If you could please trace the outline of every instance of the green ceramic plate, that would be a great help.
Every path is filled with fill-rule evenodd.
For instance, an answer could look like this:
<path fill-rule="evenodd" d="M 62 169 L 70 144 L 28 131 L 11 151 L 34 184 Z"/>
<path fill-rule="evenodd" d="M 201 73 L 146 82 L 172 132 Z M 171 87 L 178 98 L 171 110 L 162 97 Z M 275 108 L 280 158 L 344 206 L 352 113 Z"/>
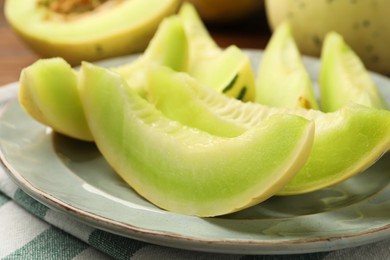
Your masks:
<path fill-rule="evenodd" d="M 215 218 L 200 218 L 181 215 L 160 210 L 134 193 L 113 171 L 99 153 L 94 144 L 77 141 L 54 133 L 25 114 L 16 100 L 17 83 L 0 88 L 0 142 L 1 158 L 10 175 L 19 186 L 37 200 L 78 220 L 107 231 L 136 239 L 167 246 L 202 251 L 247 254 L 285 254 L 327 251 L 361 245 L 381 240 L 390 237 L 390 153 L 386 154 L 373 166 L 363 173 L 345 182 L 330 188 L 304 195 L 285 197 L 275 197 L 251 208 L 234 214 Z M 390 82 L 387 78 L 374 74 L 372 75 L 390 104 Z M 318 60 L 306 58 L 305 62 L 314 81 L 318 73 L 319 65 Z M 107 61 L 101 64 L 109 67 L 135 57 L 126 57 L 119 59 Z M 262 53 L 257 51 L 249 51 L 255 65 Z"/>

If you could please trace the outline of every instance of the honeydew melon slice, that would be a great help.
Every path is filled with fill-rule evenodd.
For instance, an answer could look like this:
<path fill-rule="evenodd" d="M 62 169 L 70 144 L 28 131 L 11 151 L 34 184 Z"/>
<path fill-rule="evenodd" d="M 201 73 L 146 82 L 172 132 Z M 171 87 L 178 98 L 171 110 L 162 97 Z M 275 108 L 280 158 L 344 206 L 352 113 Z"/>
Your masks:
<path fill-rule="evenodd" d="M 26 112 L 37 121 L 50 127 L 57 132 L 75 138 L 88 141 L 92 141 L 93 139 L 86 121 L 80 99 L 78 89 L 78 77 L 76 72 L 63 58 L 51 58 L 49 59 L 42 59 L 23 69 L 20 76 L 19 101 Z"/>
<path fill-rule="evenodd" d="M 301 194 L 321 189 L 343 181 L 365 170 L 379 159 L 390 147 L 390 111 L 371 108 L 356 104 L 348 105 L 333 113 L 325 113 L 318 110 L 299 108 L 293 109 L 270 107 L 256 103 L 248 102 L 244 103 L 232 98 L 227 97 L 198 83 L 188 75 L 176 73 L 166 68 L 155 68 L 149 72 L 150 102 L 156 103 L 156 107 L 171 118 L 180 122 L 185 122 L 186 118 L 200 110 L 204 118 L 196 120 L 192 126 L 205 131 L 218 129 L 213 134 L 224 135 L 229 132 L 233 137 L 239 128 L 251 129 L 262 123 L 273 115 L 278 114 L 292 114 L 301 116 L 315 123 L 315 133 L 312 151 L 306 164 L 282 190 L 277 195 L 290 195 Z M 174 93 L 182 93 L 188 92 L 183 100 L 174 98 Z M 217 128 L 221 121 L 224 121 L 224 129 Z M 180 111 L 173 109 L 180 106 Z M 290 131 L 287 127 L 284 131 Z"/>
<path fill-rule="evenodd" d="M 293 37 L 290 25 L 288 20 L 277 27 L 265 49 L 258 70 L 256 81 L 256 102 L 269 106 L 293 108 L 300 107 L 311 109 L 319 109 L 318 103 L 314 94 L 313 85 L 308 73 L 305 68 L 299 51 Z"/>
<path fill-rule="evenodd" d="M 215 42 L 210 35 L 193 5 L 189 3 L 184 3 L 179 10 L 178 16 L 182 19 L 187 36 L 189 40 L 190 63 L 187 72 L 202 83 L 215 89 L 229 96 L 245 101 L 252 101 L 255 97 L 255 76 L 248 56 L 240 49 L 232 44 L 226 49 L 221 49 Z"/>
<path fill-rule="evenodd" d="M 178 12 L 178 16 L 183 20 L 184 26 L 189 38 L 191 39 L 190 42 L 192 51 L 191 54 L 191 60 L 196 59 L 196 50 L 200 49 L 203 50 L 202 55 L 206 56 L 207 55 L 211 56 L 218 55 L 223 51 L 214 40 L 210 34 L 207 28 L 203 22 L 199 14 L 193 4 L 184 1 Z"/>
<path fill-rule="evenodd" d="M 81 69 L 81 84 L 80 91 L 83 105 L 89 125 L 97 145 L 104 157 L 122 178 L 141 195 L 154 204 L 164 209 L 178 213 L 201 216 L 215 216 L 237 211 L 265 200 L 280 190 L 294 175 L 304 163 L 310 151 L 313 134 L 313 123 L 301 117 L 286 115 L 276 116 L 234 138 L 218 137 L 183 125 L 168 119 L 150 103 L 133 92 L 119 75 L 99 67 L 84 62 Z"/>
<path fill-rule="evenodd" d="M 164 19 L 159 26 L 155 35 L 151 40 L 144 53 L 132 62 L 124 64 L 118 67 L 110 68 L 114 71 L 122 75 L 128 81 L 130 86 L 137 90 L 138 94 L 145 95 L 145 76 L 143 68 L 152 64 L 157 64 L 167 66 L 178 71 L 183 71 L 187 70 L 189 59 L 188 40 L 181 20 L 176 16 L 171 16 Z"/>
<path fill-rule="evenodd" d="M 353 102 L 372 107 L 383 109 L 387 109 L 387 105 L 365 67 L 362 61 L 356 53 L 347 45 L 342 36 L 335 32 L 331 32 L 326 35 L 321 55 L 321 65 L 319 81 L 320 88 L 321 104 L 322 110 L 326 112 L 336 111 L 347 104 Z"/>

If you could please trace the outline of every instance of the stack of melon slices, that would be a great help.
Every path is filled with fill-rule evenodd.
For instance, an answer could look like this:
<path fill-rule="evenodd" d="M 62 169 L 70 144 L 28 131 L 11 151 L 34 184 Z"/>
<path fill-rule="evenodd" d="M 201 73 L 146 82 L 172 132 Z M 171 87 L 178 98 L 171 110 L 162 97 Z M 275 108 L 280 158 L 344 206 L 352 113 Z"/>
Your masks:
<path fill-rule="evenodd" d="M 349 95 L 338 95 L 338 107 L 329 113 L 318 110 L 322 102 L 315 99 L 298 51 L 295 47 L 287 24 L 274 34 L 256 75 L 245 52 L 234 46 L 222 50 L 214 43 L 193 7 L 188 3 L 183 5 L 178 14 L 164 20 L 144 54 L 132 63 L 109 69 L 84 62 L 79 71 L 74 70 L 61 58 L 41 60 L 24 69 L 21 75 L 19 98 L 22 105 L 31 116 L 60 133 L 83 140 L 94 141 L 103 155 L 117 173 L 138 193 L 157 206 L 174 212 L 205 217 L 223 215 L 249 207 L 276 195 L 292 195 L 310 192 L 338 183 L 363 171 L 390 149 L 390 112 L 384 108 L 385 103 L 373 84 L 369 87 L 356 87 L 352 80 L 347 87 L 356 89 L 353 95 L 364 95 L 375 101 L 363 105 L 350 102 Z M 346 58 L 338 49 L 345 48 L 345 43 L 332 43 L 326 51 L 331 60 L 325 60 L 321 81 L 325 90 L 332 92 L 342 78 L 355 78 L 368 72 L 361 66 L 359 70 L 350 70 L 346 64 L 354 63 L 348 55 L 349 63 L 343 63 Z M 284 92 L 283 103 L 272 104 L 274 95 L 280 95 L 280 91 Z"/>

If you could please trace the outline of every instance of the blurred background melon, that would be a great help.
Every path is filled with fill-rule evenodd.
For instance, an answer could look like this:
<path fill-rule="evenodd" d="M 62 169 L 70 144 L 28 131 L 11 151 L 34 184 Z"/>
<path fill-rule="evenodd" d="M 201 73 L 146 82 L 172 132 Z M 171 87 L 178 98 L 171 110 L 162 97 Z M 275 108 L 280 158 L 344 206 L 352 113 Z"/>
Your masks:
<path fill-rule="evenodd" d="M 301 52 L 306 55 L 319 56 L 324 38 L 327 32 L 331 31 L 335 31 L 343 36 L 345 40 L 364 62 L 365 66 L 369 69 L 383 74 L 390 75 L 390 50 L 389 46 L 390 42 L 390 0 L 384 0 L 309 0 L 265 0 L 265 7 L 268 21 L 271 28 L 275 29 L 277 25 L 286 19 L 290 20 L 294 36 Z"/>

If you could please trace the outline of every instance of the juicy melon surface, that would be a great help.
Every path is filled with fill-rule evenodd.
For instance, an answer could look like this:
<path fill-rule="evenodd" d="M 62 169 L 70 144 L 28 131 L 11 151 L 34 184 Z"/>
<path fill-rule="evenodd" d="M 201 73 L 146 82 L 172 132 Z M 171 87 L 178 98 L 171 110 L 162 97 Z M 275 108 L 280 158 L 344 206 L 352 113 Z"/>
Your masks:
<path fill-rule="evenodd" d="M 234 138 L 217 137 L 168 119 L 150 103 L 133 92 L 119 75 L 87 63 L 83 63 L 81 71 L 80 89 L 87 120 L 98 148 L 109 163 L 124 180 L 141 195 L 159 207 L 178 213 L 201 216 L 215 216 L 237 211 L 263 201 L 276 193 L 292 178 L 305 162 L 310 152 L 313 138 L 313 123 L 301 117 L 288 115 L 276 116 Z"/>
<path fill-rule="evenodd" d="M 332 113 L 326 113 L 316 110 L 309 110 L 301 108 L 291 109 L 270 107 L 255 103 L 244 103 L 238 100 L 228 97 L 200 84 L 187 75 L 177 73 L 166 68 L 157 68 L 150 72 L 150 101 L 171 118 L 180 122 L 196 111 L 203 111 L 199 116 L 204 118 L 193 121 L 193 126 L 206 131 L 213 130 L 215 135 L 229 135 L 234 136 L 239 128 L 250 129 L 262 123 L 273 115 L 278 114 L 293 114 L 302 116 L 315 123 L 315 133 L 313 147 L 307 162 L 294 178 L 277 194 L 282 195 L 291 195 L 311 192 L 338 183 L 363 171 L 374 163 L 390 148 L 390 111 L 371 108 L 355 104 L 350 105 Z M 174 99 L 174 94 L 180 92 L 186 93 L 186 99 Z M 221 120 L 224 124 L 224 128 L 220 129 L 217 124 Z M 180 110 L 173 110 L 174 107 L 180 107 Z"/>

